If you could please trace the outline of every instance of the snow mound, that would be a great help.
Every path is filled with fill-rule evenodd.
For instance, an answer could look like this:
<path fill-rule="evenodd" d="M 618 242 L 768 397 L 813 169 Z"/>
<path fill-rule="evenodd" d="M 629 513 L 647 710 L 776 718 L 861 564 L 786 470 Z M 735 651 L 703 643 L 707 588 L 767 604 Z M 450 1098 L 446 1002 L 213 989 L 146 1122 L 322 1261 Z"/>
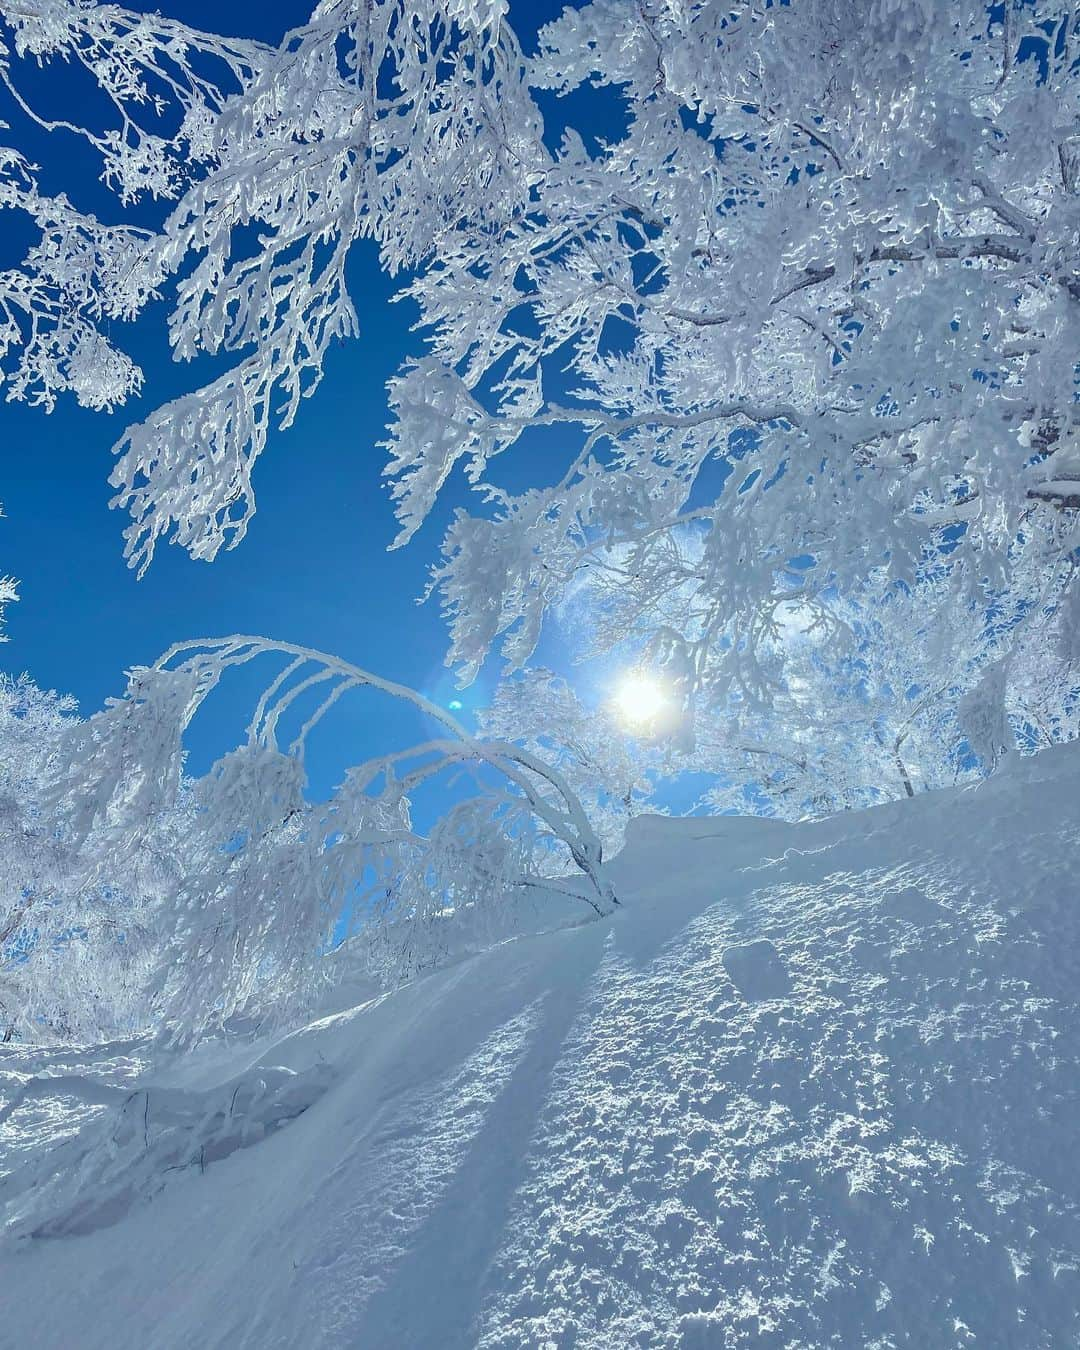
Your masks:
<path fill-rule="evenodd" d="M 155 1187 L 158 1158 L 130 1130 L 107 1181 L 138 1180 L 121 1208 L 85 1235 L 14 1240 L 0 1255 L 0 1347 L 12 1347 L 386 1348 L 653 1347 L 706 1350 L 752 1347 L 1060 1348 L 1080 1341 L 1080 884 L 1080 752 L 1071 746 L 1011 766 L 976 791 L 946 792 L 805 826 L 735 819 L 636 822 L 614 872 L 624 908 L 613 920 L 523 937 L 270 1045 L 219 1053 L 172 1086 L 182 1119 L 219 1122 L 228 1085 L 264 1081 L 271 1065 L 304 1104 L 280 1128 Z M 7 1200 L 28 1142 L 14 1111 L 0 1129 L 0 1206 Z M 36 1151 L 61 1160 L 72 1142 L 46 1130 Z M 74 1126 L 76 1140 L 101 1125 L 103 1107 Z"/>
<path fill-rule="evenodd" d="M 12 1134 L 35 1137 L 28 1128 L 36 1108 L 48 1103 L 44 1117 L 55 1116 L 55 1105 L 69 1102 L 73 1131 L 45 1155 L 44 1176 L 29 1164 L 5 1179 L 5 1239 L 56 1237 L 87 1233 L 119 1220 L 136 1202 L 149 1200 L 162 1189 L 171 1174 L 193 1166 L 204 1172 L 208 1165 L 257 1142 L 303 1113 L 322 1096 L 334 1078 L 329 1065 L 317 1064 L 300 1073 L 286 1067 L 261 1067 L 238 1076 L 235 1081 L 202 1091 L 145 1084 L 129 1088 L 113 1086 L 94 1077 L 45 1075 L 17 1082 L 0 1114 L 0 1123 L 12 1121 Z"/>

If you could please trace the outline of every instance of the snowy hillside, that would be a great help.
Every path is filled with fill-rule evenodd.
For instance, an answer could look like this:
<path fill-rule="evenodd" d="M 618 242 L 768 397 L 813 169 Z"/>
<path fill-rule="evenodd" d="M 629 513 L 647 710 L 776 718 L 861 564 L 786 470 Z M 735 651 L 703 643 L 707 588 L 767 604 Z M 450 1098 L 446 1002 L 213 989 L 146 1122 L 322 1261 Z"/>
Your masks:
<path fill-rule="evenodd" d="M 944 792 L 807 826 L 741 819 L 639 819 L 613 872 L 625 908 L 613 919 L 521 938 L 275 1044 L 203 1055 L 181 1080 L 137 1086 L 139 1046 L 36 1059 L 9 1047 L 0 1061 L 0 1344 L 4 1350 L 295 1348 L 730 1347 L 1067 1347 L 1080 1342 L 1080 746 L 1018 762 L 973 792 Z M 81 1104 L 82 1129 L 74 1141 L 60 1136 Z M 58 1075 L 54 1090 L 27 1077 L 34 1071 Z"/>

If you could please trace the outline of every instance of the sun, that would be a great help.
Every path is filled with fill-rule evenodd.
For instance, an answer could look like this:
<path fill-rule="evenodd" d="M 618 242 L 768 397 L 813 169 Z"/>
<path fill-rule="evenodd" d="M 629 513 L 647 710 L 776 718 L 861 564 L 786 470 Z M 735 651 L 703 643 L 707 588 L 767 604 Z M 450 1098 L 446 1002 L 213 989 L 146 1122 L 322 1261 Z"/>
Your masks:
<path fill-rule="evenodd" d="M 638 672 L 631 672 L 624 675 L 615 692 L 614 703 L 622 720 L 632 726 L 641 726 L 653 720 L 664 708 L 667 701 L 662 687 L 657 680 Z"/>

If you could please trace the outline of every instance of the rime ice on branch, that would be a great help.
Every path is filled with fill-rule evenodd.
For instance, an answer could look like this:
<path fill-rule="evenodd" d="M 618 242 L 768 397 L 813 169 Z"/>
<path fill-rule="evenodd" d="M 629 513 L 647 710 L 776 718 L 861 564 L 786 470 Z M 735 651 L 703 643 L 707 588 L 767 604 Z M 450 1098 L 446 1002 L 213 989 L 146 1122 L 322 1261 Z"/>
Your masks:
<path fill-rule="evenodd" d="M 162 825 L 184 812 L 172 881 L 161 896 L 157 969 L 158 1015 L 182 1040 L 239 1018 L 289 1019 L 315 1003 L 323 980 L 348 968 L 386 985 L 516 928 L 521 900 L 562 890 L 600 915 L 619 903 L 606 877 L 603 847 L 577 796 L 559 770 L 522 745 L 471 736 L 450 714 L 412 691 L 320 652 L 257 638 L 237 636 L 175 646 L 150 668 L 132 670 L 126 696 L 67 733 L 60 770 L 53 775 L 50 804 L 61 833 L 89 866 L 123 871 L 133 860 L 162 848 Z M 304 749 L 310 734 L 342 696 L 363 686 L 405 700 L 442 726 L 444 735 L 354 766 L 326 802 L 305 800 Z M 200 780 L 184 777 L 184 734 L 191 719 L 228 671 L 264 657 L 278 664 L 254 705 L 245 737 Z M 473 791 L 459 794 L 426 836 L 416 830 L 411 814 L 415 792 L 434 776 L 469 776 Z M 328 963 L 326 953 L 352 933 L 345 956 Z M 558 879 L 570 864 L 583 874 L 583 885 Z M 286 745 L 280 739 L 291 717 L 300 724 Z"/>

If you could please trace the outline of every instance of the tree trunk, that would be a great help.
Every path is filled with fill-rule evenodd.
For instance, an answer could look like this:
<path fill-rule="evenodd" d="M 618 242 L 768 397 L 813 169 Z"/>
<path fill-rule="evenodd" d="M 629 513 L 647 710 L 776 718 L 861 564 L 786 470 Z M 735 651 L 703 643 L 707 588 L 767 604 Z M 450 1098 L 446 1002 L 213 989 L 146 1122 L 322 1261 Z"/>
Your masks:
<path fill-rule="evenodd" d="M 895 762 L 903 783 L 907 797 L 912 798 L 916 795 L 909 775 L 899 750 L 899 742 L 894 749 Z"/>

